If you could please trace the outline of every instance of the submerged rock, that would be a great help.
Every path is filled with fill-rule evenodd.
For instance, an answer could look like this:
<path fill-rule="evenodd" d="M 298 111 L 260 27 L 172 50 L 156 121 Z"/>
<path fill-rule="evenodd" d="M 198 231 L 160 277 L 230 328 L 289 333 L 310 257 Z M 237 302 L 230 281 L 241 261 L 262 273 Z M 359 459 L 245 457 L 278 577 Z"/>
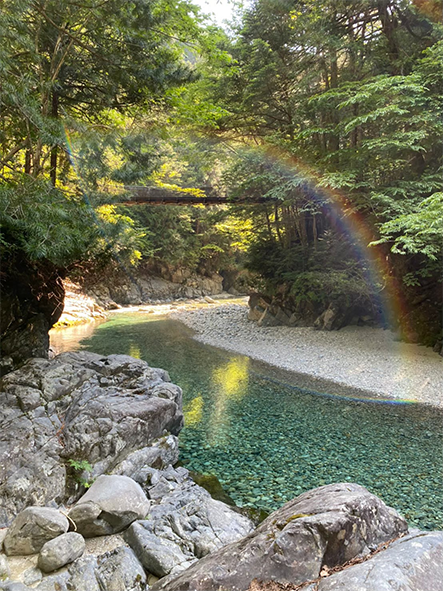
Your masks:
<path fill-rule="evenodd" d="M 169 383 L 169 375 L 163 370 L 149 367 L 147 363 L 124 355 L 101 356 L 93 353 L 80 352 L 62 354 L 50 361 L 43 359 L 32 359 L 20 369 L 6 375 L 0 384 L 0 527 L 7 525 L 23 509 L 31 505 L 47 506 L 53 503 L 59 505 L 66 501 L 66 489 L 70 487 L 73 503 L 81 491 L 79 484 L 67 476 L 66 464 L 69 459 L 90 463 L 93 478 L 116 469 L 120 475 L 130 475 L 141 466 L 140 458 L 133 462 L 136 452 L 143 450 L 143 459 L 145 466 L 150 462 L 159 468 L 165 467 L 177 454 L 176 442 L 168 437 L 178 435 L 183 423 L 181 391 L 179 387 Z"/>
<path fill-rule="evenodd" d="M 76 525 L 78 531 L 86 537 L 91 537 L 118 533 L 130 525 L 133 521 L 146 517 L 149 511 L 150 503 L 139 484 L 127 476 L 113 475 L 103 475 L 98 477 L 86 493 L 78 502 L 74 508 L 70 511 L 69 516 Z"/>
<path fill-rule="evenodd" d="M 18 515 L 9 528 L 3 543 L 5 552 L 8 556 L 21 555 L 29 555 L 39 552 L 45 543 L 67 532 L 69 525 L 67 518 L 55 509 L 40 507 L 29 507 Z"/>
<path fill-rule="evenodd" d="M 317 578 L 323 566 L 332 567 L 343 563 L 357 556 L 367 553 L 380 543 L 393 538 L 407 530 L 407 523 L 395 510 L 388 507 L 378 498 L 357 484 L 340 483 L 321 487 L 303 494 L 273 513 L 253 532 L 239 541 L 228 545 L 204 558 L 177 577 L 167 577 L 153 586 L 153 590 L 182 591 L 201 589 L 208 591 L 224 588 L 236 591 L 247 589 L 253 579 L 299 584 Z"/>

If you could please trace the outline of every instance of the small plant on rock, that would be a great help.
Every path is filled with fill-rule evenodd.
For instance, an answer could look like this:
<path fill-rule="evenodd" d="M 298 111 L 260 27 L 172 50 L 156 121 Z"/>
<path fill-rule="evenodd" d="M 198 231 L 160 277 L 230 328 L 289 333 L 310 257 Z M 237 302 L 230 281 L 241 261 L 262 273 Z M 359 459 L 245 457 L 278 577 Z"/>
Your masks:
<path fill-rule="evenodd" d="M 75 481 L 86 489 L 90 487 L 93 481 L 89 481 L 89 478 L 85 478 L 85 473 L 88 474 L 92 471 L 92 467 L 90 463 L 86 460 L 77 460 L 69 459 L 68 463 L 72 468 L 74 473 L 73 478 Z"/>

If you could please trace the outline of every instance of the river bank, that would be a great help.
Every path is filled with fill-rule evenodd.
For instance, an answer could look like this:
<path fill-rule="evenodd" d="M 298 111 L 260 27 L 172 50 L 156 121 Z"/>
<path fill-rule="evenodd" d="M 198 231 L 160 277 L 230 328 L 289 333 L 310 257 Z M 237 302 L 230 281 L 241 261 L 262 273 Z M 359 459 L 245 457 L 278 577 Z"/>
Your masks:
<path fill-rule="evenodd" d="M 221 302 L 196 309 L 183 308 L 169 312 L 171 317 L 180 321 L 195 331 L 195 338 L 200 342 L 245 355 L 283 369 L 309 375 L 366 391 L 371 394 L 394 399 L 404 399 L 443 407 L 443 358 L 429 348 L 398 341 L 391 331 L 378 328 L 350 326 L 337 331 L 318 331 L 310 327 L 261 327 L 247 318 L 248 309 L 246 302 Z"/>

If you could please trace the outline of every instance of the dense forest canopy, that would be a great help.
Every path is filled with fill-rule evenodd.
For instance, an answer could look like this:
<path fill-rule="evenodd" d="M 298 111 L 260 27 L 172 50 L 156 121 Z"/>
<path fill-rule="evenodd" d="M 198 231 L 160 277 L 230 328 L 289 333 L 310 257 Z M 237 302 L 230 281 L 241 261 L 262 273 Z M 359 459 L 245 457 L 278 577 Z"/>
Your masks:
<path fill-rule="evenodd" d="M 0 95 L 0 192 L 3 293 L 9 293 L 18 276 L 21 284 L 39 275 L 38 300 L 53 279 L 81 261 L 96 265 L 116 258 L 121 265 L 158 260 L 174 266 L 187 266 L 201 273 L 248 268 L 248 283 L 305 315 L 329 304 L 331 292 L 344 305 L 356 299 L 369 308 L 379 306 L 377 292 L 392 291 L 409 302 L 409 338 L 434 342 L 441 331 L 441 269 L 443 221 L 442 164 L 442 124 L 443 40 L 439 0 L 256 0 L 249 4 L 228 33 L 204 20 L 197 7 L 184 0 L 87 0 L 6 0 L 0 16 L 0 65 L 2 72 Z M 146 184 L 191 188 L 210 185 L 234 201 L 230 208 L 130 209 L 119 206 L 125 186 Z M 387 261 L 377 283 L 367 281 L 370 257 Z M 351 235 L 343 230 L 357 216 L 365 226 L 365 235 Z M 256 207 L 234 204 L 239 196 L 244 200 L 265 197 L 270 202 Z M 419 299 L 425 307 L 413 310 Z"/>

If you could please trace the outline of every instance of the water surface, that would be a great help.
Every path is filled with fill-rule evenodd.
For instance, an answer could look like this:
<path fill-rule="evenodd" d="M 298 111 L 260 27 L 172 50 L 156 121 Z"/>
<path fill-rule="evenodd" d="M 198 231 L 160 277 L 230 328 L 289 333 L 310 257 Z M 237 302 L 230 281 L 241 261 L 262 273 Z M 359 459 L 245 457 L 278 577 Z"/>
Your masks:
<path fill-rule="evenodd" d="M 167 369 L 173 381 L 182 387 L 184 394 L 185 427 L 180 435 L 180 460 L 191 470 L 216 475 L 236 504 L 273 510 L 300 493 L 320 485 L 341 481 L 358 482 L 401 512 L 411 525 L 427 529 L 443 529 L 443 412 L 418 404 L 375 403 L 361 398 L 359 393 L 333 384 L 318 383 L 317 392 L 313 391 L 312 382 L 241 356 L 199 343 L 191 338 L 191 331 L 179 322 L 139 313 L 117 313 L 106 323 L 88 326 L 81 331 L 76 327 L 59 331 L 52 335 L 52 341 L 59 350 L 71 350 L 78 347 L 103 354 L 120 353 L 144 359 L 152 366 Z"/>

